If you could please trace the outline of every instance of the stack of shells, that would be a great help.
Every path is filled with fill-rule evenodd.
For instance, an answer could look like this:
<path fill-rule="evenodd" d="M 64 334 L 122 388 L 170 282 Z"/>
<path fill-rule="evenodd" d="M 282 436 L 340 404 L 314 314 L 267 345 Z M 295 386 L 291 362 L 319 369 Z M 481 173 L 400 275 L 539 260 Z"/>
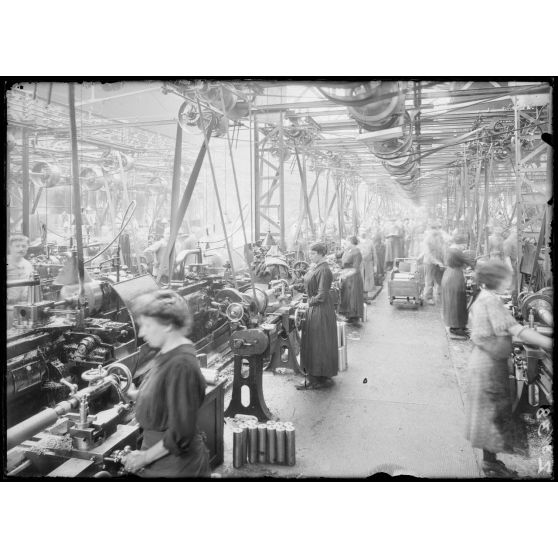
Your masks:
<path fill-rule="evenodd" d="M 295 451 L 295 428 L 291 422 L 281 422 L 269 421 L 260 424 L 255 418 L 242 421 L 233 429 L 233 468 L 240 468 L 248 463 L 252 464 L 261 463 L 294 466 L 296 462 Z"/>

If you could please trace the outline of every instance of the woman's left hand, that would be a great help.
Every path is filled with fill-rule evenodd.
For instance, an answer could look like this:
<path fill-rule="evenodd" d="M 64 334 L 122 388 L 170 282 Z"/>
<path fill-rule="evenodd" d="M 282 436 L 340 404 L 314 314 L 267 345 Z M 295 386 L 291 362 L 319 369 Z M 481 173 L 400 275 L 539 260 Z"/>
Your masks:
<path fill-rule="evenodd" d="M 146 458 L 146 452 L 137 450 L 130 453 L 122 458 L 122 463 L 125 470 L 131 473 L 135 473 L 148 465 Z"/>

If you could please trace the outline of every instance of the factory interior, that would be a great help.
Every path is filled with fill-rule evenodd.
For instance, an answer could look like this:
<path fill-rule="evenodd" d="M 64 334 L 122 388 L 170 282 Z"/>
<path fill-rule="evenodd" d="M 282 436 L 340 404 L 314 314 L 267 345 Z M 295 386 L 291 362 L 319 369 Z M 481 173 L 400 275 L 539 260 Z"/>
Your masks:
<path fill-rule="evenodd" d="M 326 80 L 200 79 L 79 81 L 45 80 L 6 83 L 6 359 L 4 401 L 5 479 L 88 479 L 93 482 L 169 478 L 300 480 L 388 478 L 548 480 L 553 478 L 553 279 L 552 242 L 553 80 L 451 79 Z"/>

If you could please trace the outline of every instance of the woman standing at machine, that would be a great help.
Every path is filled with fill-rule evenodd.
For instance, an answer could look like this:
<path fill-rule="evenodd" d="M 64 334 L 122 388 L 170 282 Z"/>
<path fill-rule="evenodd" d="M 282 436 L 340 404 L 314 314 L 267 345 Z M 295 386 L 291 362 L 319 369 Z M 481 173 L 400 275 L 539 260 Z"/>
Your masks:
<path fill-rule="evenodd" d="M 476 272 L 477 282 L 482 288 L 472 307 L 470 324 L 472 331 L 471 339 L 474 345 L 468 365 L 471 381 L 471 389 L 467 403 L 467 419 L 466 436 L 473 447 L 483 449 L 483 471 L 490 476 L 510 478 L 518 474 L 509 470 L 503 462 L 496 459 L 496 453 L 513 453 L 517 439 L 512 413 L 512 400 L 509 385 L 508 358 L 512 351 L 512 335 L 524 342 L 550 350 L 552 346 L 552 340 L 525 326 L 518 324 L 507 309 L 499 299 L 496 293 L 508 285 L 512 275 L 504 263 L 497 261 L 491 261 L 479 265 Z"/>
<path fill-rule="evenodd" d="M 139 334 L 151 347 L 159 349 L 159 353 L 155 356 L 152 367 L 145 375 L 138 390 L 129 391 L 127 395 L 136 401 L 136 418 L 143 430 L 143 439 L 140 451 L 133 451 L 123 459 L 125 469 L 142 477 L 153 478 L 209 477 L 209 453 L 197 428 L 198 413 L 204 399 L 206 384 L 200 369 L 193 345 L 185 336 L 189 331 L 192 320 L 186 301 L 175 292 L 160 291 L 143 295 L 136 302 L 140 326 Z"/>
<path fill-rule="evenodd" d="M 364 302 L 363 281 L 360 271 L 362 260 L 362 254 L 357 246 L 358 240 L 354 235 L 346 240 L 346 247 L 341 260 L 343 269 L 342 274 L 339 313 L 344 315 L 348 322 L 356 322 L 363 317 Z"/>
<path fill-rule="evenodd" d="M 332 273 L 325 259 L 326 247 L 323 243 L 316 243 L 311 246 L 309 255 L 313 265 L 304 278 L 304 284 L 308 299 L 308 313 L 302 329 L 300 356 L 301 367 L 307 375 L 305 380 L 295 387 L 300 390 L 319 389 L 333 384 L 331 378 L 338 374 L 338 359 L 337 324 L 333 301 L 331 295 Z"/>
<path fill-rule="evenodd" d="M 465 278 L 463 272 L 463 267 L 469 264 L 462 251 L 457 248 L 449 248 L 446 260 L 446 268 L 443 275 L 441 283 L 442 313 L 444 322 L 452 338 L 463 339 L 467 338 L 466 326 L 468 321 L 466 290 Z"/>

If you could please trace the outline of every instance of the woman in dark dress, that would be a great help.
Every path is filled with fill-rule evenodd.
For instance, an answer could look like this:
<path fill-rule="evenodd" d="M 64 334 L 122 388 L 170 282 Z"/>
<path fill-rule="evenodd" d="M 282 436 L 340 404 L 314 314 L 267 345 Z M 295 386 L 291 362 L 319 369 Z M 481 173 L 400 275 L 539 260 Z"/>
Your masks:
<path fill-rule="evenodd" d="M 512 351 L 512 335 L 523 342 L 551 350 L 552 346 L 552 339 L 544 336 L 526 326 L 519 325 L 497 296 L 497 292 L 509 284 L 511 277 L 509 269 L 501 261 L 489 261 L 478 266 L 476 273 L 477 282 L 481 287 L 481 291 L 472 306 L 470 320 L 473 348 L 468 365 L 471 380 L 470 389 L 466 402 L 466 437 L 474 448 L 483 449 L 483 459 L 482 468 L 486 475 L 511 478 L 517 475 L 514 471 L 510 471 L 502 461 L 496 459 L 496 453 L 512 453 L 518 440 L 512 413 L 512 398 L 509 386 L 508 358 Z"/>
<path fill-rule="evenodd" d="M 451 248 L 448 252 L 446 260 L 446 268 L 443 275 L 441 285 L 442 311 L 443 318 L 446 328 L 449 328 L 450 335 L 455 338 L 467 339 L 466 327 L 468 318 L 465 279 L 463 273 L 463 268 L 470 263 L 464 255 L 462 251 L 456 248 Z"/>
<path fill-rule="evenodd" d="M 360 271 L 362 260 L 362 255 L 357 245 L 359 241 L 355 236 L 347 238 L 346 247 L 341 260 L 343 269 L 341 275 L 341 287 L 339 313 L 345 316 L 347 322 L 358 322 L 358 320 L 363 318 L 364 299 L 363 288 L 363 279 Z"/>
<path fill-rule="evenodd" d="M 373 236 L 374 253 L 375 251 L 374 260 L 375 260 L 376 272 L 378 279 L 376 283 L 377 286 L 381 285 L 381 281 L 383 280 L 384 270 L 385 248 L 381 231 L 378 228 Z"/>
<path fill-rule="evenodd" d="M 311 246 L 309 255 L 313 265 L 304 277 L 304 284 L 308 299 L 308 309 L 307 316 L 302 328 L 300 355 L 301 367 L 307 375 L 305 380 L 296 386 L 297 389 L 319 389 L 333 384 L 331 378 L 338 374 L 338 355 L 337 322 L 331 294 L 332 273 L 325 259 L 326 251 L 325 244 L 317 243 Z"/>
<path fill-rule="evenodd" d="M 192 321 L 186 301 L 176 293 L 169 291 L 161 291 L 140 296 L 136 303 L 140 326 L 139 334 L 152 347 L 159 349 L 159 353 L 155 356 L 152 367 L 145 375 L 138 390 L 129 390 L 127 395 L 136 401 L 136 418 L 144 432 L 141 450 L 132 452 L 122 459 L 126 470 L 139 476 L 149 478 L 176 478 L 209 476 L 209 454 L 197 426 L 198 413 L 204 399 L 206 384 L 200 369 L 193 345 L 185 336 L 189 329 Z"/>

